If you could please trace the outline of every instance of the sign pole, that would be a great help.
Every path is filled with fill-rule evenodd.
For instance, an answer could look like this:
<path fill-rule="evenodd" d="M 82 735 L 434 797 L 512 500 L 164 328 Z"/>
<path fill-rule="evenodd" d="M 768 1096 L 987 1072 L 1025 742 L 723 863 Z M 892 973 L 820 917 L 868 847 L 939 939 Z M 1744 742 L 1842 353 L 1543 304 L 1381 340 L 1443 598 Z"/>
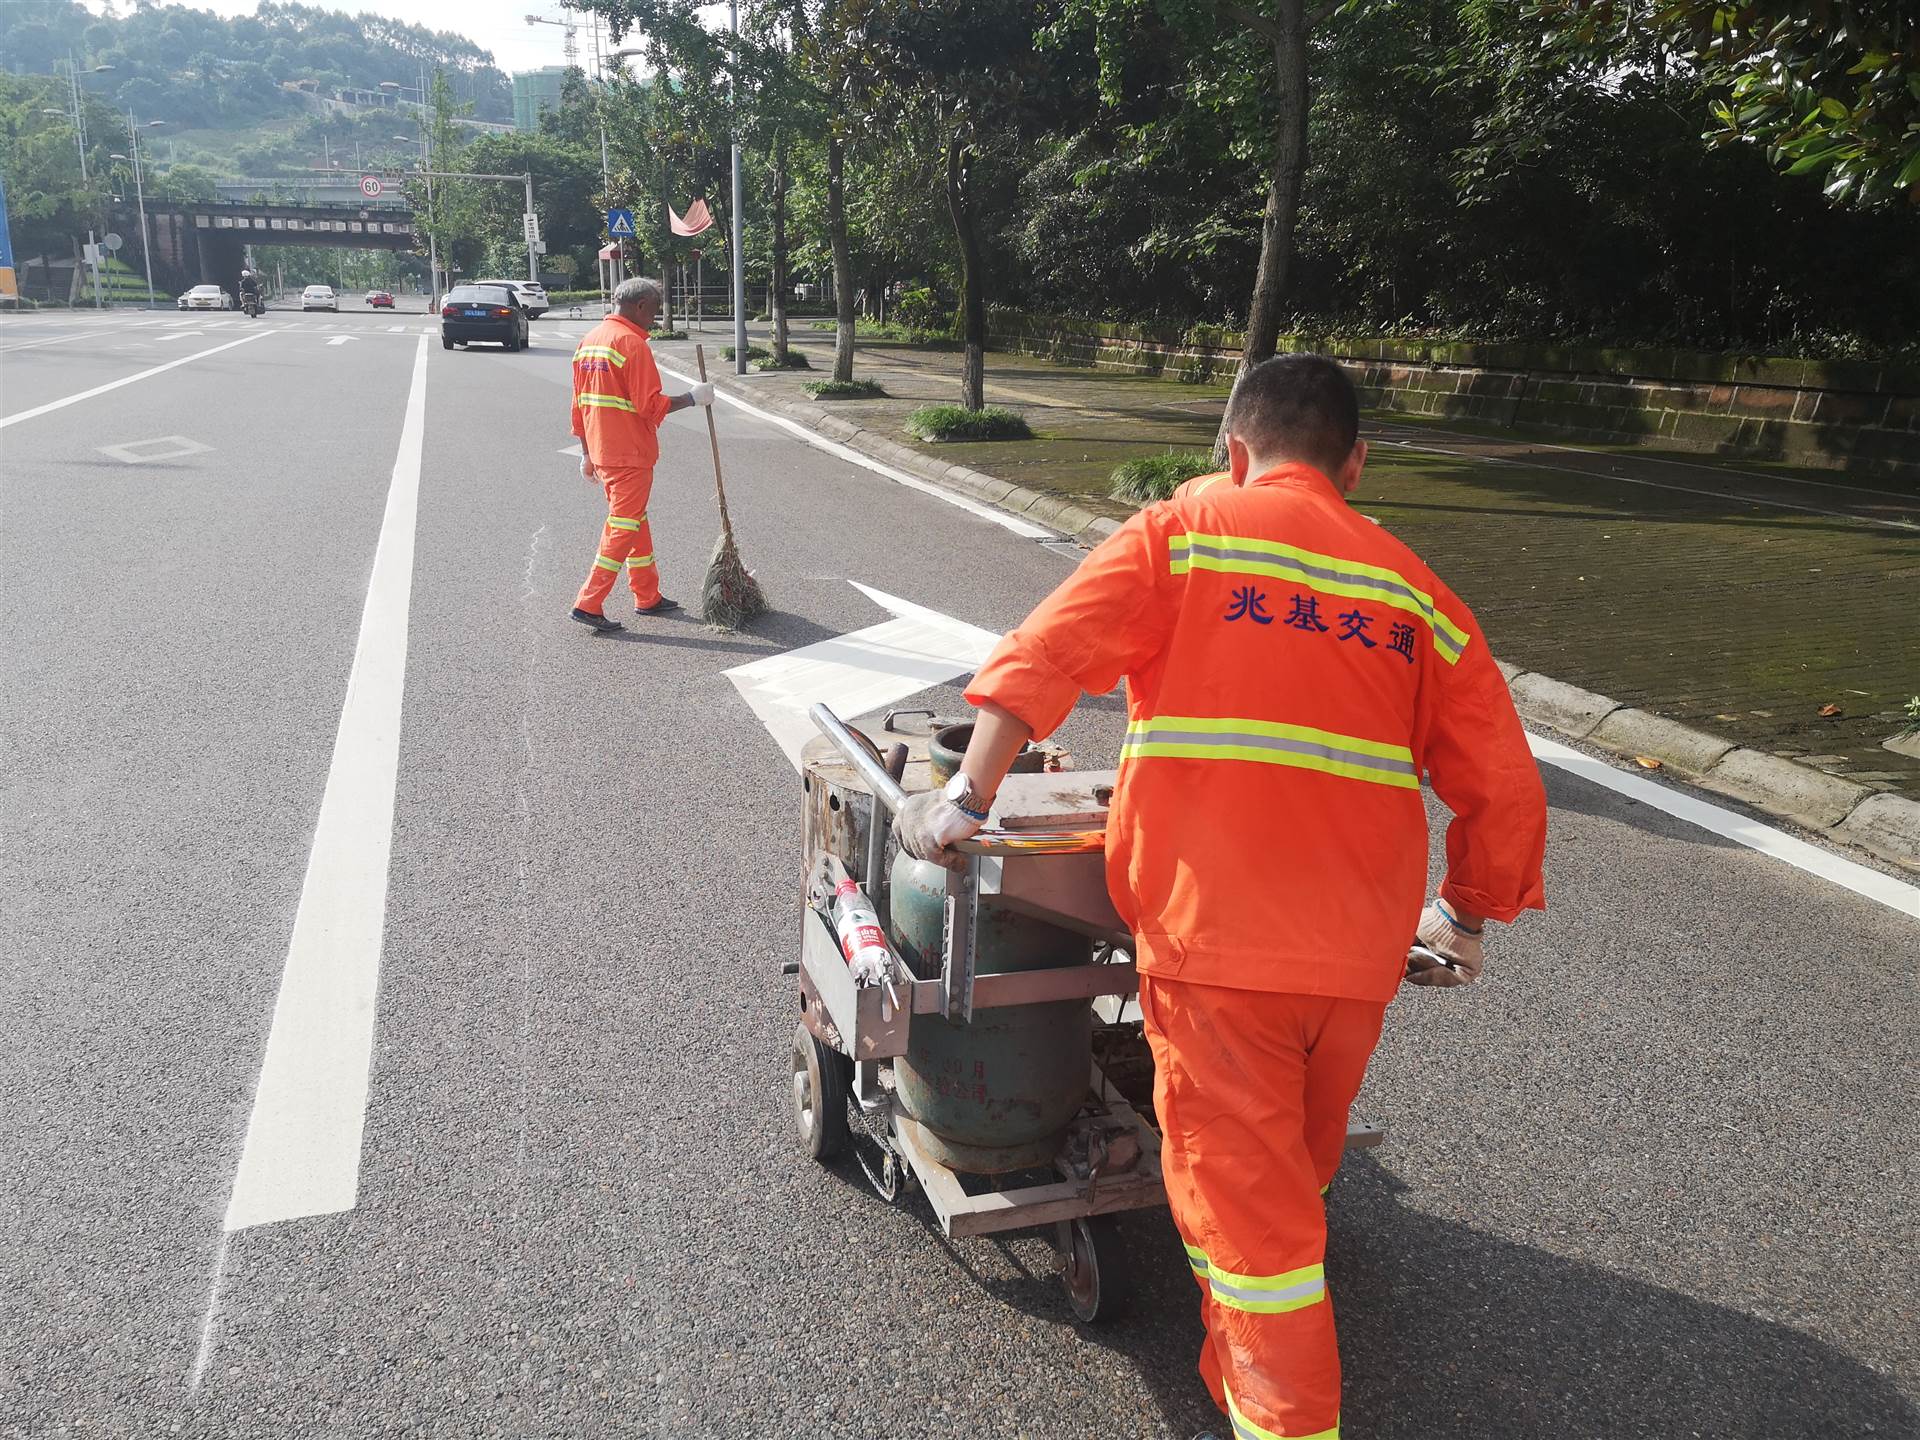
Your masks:
<path fill-rule="evenodd" d="M 732 120 L 731 171 L 731 241 L 729 258 L 732 275 L 732 301 L 734 324 L 734 365 L 737 376 L 747 374 L 747 352 L 744 271 L 745 266 L 744 243 L 742 159 L 739 141 L 739 126 L 733 86 L 730 81 L 729 92 L 730 107 L 735 110 Z M 730 21 L 734 39 L 736 62 L 738 57 L 739 13 L 738 0 L 730 0 Z"/>

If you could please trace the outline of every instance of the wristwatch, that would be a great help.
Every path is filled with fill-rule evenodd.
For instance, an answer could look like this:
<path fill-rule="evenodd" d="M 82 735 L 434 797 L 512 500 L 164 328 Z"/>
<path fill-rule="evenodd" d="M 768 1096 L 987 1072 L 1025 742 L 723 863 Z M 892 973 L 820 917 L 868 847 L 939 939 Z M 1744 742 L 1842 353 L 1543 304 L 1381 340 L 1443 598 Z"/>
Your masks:
<path fill-rule="evenodd" d="M 966 816 L 977 823 L 984 824 L 988 816 L 992 797 L 981 797 L 964 771 L 957 771 L 944 788 L 943 796 Z"/>

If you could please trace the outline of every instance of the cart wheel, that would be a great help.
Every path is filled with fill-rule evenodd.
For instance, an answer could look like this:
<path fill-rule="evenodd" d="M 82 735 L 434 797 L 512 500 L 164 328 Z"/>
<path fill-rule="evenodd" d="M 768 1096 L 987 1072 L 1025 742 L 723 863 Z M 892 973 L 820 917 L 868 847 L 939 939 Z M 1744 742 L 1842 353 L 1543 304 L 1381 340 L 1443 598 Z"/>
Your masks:
<path fill-rule="evenodd" d="M 1093 1216 L 1060 1223 L 1060 1241 L 1064 1263 L 1063 1281 L 1071 1310 L 1079 1321 L 1090 1324 L 1110 1321 L 1125 1311 L 1130 1285 L 1130 1272 L 1117 1223 L 1111 1216 Z"/>
<path fill-rule="evenodd" d="M 844 1150 L 848 1139 L 847 1113 L 849 1060 L 818 1040 L 803 1023 L 797 1026 L 792 1049 L 792 1086 L 796 1124 L 802 1145 L 813 1159 L 825 1162 Z"/>

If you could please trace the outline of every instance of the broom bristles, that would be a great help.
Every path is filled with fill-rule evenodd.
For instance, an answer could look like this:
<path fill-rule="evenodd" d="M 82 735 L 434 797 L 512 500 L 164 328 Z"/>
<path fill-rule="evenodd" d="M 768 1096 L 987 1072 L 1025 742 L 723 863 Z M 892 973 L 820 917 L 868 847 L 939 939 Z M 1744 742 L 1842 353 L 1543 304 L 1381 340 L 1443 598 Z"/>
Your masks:
<path fill-rule="evenodd" d="M 730 535 L 724 531 L 717 540 L 702 586 L 702 613 L 705 623 L 717 629 L 735 630 L 766 612 L 767 604 L 758 583 L 744 565 Z"/>

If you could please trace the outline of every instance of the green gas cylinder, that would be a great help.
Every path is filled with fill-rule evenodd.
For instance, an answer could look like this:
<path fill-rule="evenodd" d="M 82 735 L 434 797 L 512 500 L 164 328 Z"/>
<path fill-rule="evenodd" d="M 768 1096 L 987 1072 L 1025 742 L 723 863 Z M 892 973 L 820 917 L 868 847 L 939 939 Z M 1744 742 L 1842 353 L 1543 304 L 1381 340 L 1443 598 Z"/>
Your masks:
<path fill-rule="evenodd" d="M 1086 1098 L 1090 1073 L 1092 1010 L 1085 1000 L 974 1010 L 971 1024 L 953 1024 L 934 1014 L 913 1017 L 908 1052 L 893 1063 L 897 1092 L 906 1111 L 930 1133 L 936 1158 L 961 1172 L 992 1173 L 1047 1164 L 1058 1151 L 1067 1126 Z M 982 903 L 976 936 L 977 976 L 1091 963 L 1092 943 L 1087 937 L 990 903 Z M 892 943 L 918 978 L 933 979 L 941 974 L 947 871 L 900 852 L 890 873 Z M 972 727 L 952 726 L 937 733 L 929 751 L 935 786 L 952 777 Z M 1016 760 L 1014 771 L 1038 770 L 1044 757 L 1030 750 Z"/>

